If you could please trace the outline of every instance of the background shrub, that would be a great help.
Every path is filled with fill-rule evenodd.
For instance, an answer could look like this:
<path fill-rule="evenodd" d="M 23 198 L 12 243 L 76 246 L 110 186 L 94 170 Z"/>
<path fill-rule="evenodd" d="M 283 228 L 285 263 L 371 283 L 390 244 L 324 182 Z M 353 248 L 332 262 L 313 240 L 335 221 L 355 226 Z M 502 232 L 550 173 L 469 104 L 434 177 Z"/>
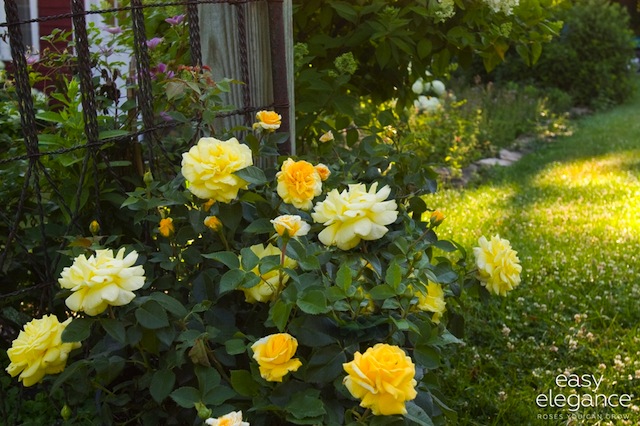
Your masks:
<path fill-rule="evenodd" d="M 444 165 L 454 170 L 458 170 L 480 157 L 488 147 L 482 147 L 479 136 L 480 130 L 479 125 L 482 118 L 482 113 L 480 109 L 465 108 L 466 100 L 455 102 L 448 101 L 442 103 L 440 107 L 433 112 L 418 113 L 412 116 L 409 121 L 412 138 L 410 143 L 417 155 L 425 158 L 429 161 Z"/>
<path fill-rule="evenodd" d="M 525 134 L 530 135 L 549 136 L 557 133 L 565 124 L 565 116 L 572 103 L 571 97 L 560 89 L 539 89 L 534 86 L 512 83 L 504 85 L 489 84 L 477 84 L 470 86 L 454 82 L 455 89 L 442 100 L 439 107 L 433 110 L 423 112 L 415 111 L 409 115 L 408 124 L 411 134 L 408 142 L 416 155 L 431 163 L 446 166 L 455 174 L 471 163 L 483 157 L 497 156 L 501 148 L 510 148 L 518 137 Z"/>
<path fill-rule="evenodd" d="M 527 67 L 514 52 L 501 67 L 499 66 L 493 76 L 496 81 L 512 81 L 531 82 L 540 86 L 559 89 L 569 94 L 576 105 L 599 109 L 604 109 L 612 105 L 621 103 L 628 99 L 634 88 L 633 81 L 634 68 L 629 65 L 634 55 L 633 33 L 630 29 L 630 19 L 627 10 L 618 4 L 603 0 L 572 1 L 570 7 L 556 8 L 557 18 L 563 21 L 564 25 L 559 37 L 544 47 L 539 60 L 533 67 Z"/>

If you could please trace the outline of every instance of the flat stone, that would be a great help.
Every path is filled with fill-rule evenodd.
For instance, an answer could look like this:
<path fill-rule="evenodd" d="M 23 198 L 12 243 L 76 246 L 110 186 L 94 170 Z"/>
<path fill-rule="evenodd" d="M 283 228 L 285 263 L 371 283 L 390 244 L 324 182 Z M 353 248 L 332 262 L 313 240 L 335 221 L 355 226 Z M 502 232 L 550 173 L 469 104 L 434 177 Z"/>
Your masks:
<path fill-rule="evenodd" d="M 513 161 L 500 158 L 487 158 L 476 161 L 475 164 L 483 166 L 509 166 L 511 165 L 515 162 Z"/>
<path fill-rule="evenodd" d="M 506 149 L 502 149 L 499 151 L 499 155 L 500 159 L 507 160 L 515 162 L 520 160 L 522 158 L 523 154 L 518 152 L 512 151 L 510 151 Z"/>

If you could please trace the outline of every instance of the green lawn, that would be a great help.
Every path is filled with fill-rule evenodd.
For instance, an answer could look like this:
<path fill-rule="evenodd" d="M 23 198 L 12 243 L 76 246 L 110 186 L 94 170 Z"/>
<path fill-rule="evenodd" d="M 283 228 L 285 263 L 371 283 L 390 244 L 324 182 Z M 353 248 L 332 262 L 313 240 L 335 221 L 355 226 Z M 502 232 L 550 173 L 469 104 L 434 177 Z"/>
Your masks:
<path fill-rule="evenodd" d="M 465 344 L 454 359 L 451 371 L 443 377 L 446 393 L 459 413 L 459 425 L 491 425 L 640 424 L 640 206 L 640 97 L 636 96 L 632 102 L 605 113 L 596 114 L 575 122 L 573 135 L 545 143 L 512 167 L 492 170 L 482 184 L 462 190 L 447 189 L 427 198 L 428 205 L 443 212 L 447 219 L 439 228 L 441 238 L 452 238 L 470 249 L 480 236 L 497 234 L 508 239 L 519 253 L 523 268 L 522 284 L 505 298 L 494 298 L 487 304 L 468 300 Z M 585 407 L 593 395 L 633 394 L 629 407 Z M 536 404 L 537 395 L 550 392 L 568 397 L 565 407 L 541 408 Z M 555 381 L 572 374 L 591 375 L 591 381 L 602 380 L 598 386 L 585 380 L 561 388 Z M 612 405 L 619 403 L 614 396 L 608 400 Z"/>

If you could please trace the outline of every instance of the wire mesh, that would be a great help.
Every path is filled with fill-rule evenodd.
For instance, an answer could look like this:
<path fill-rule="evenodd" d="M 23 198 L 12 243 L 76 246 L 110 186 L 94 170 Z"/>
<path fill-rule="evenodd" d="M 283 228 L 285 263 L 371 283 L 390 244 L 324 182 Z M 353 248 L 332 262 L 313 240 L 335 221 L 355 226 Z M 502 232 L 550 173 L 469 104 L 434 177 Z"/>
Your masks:
<path fill-rule="evenodd" d="M 102 183 L 108 179 L 123 196 L 131 186 L 131 177 L 120 173 L 116 165 L 122 153 L 141 149 L 146 153 L 141 166 L 131 168 L 139 175 L 148 169 L 153 175 L 159 161 L 172 156 L 163 145 L 162 136 L 175 129 L 176 123 L 159 120 L 153 110 L 152 69 L 149 58 L 144 11 L 155 8 L 184 7 L 188 30 L 191 65 L 196 69 L 202 69 L 202 47 L 208 40 L 201 40 L 197 9 L 204 4 L 231 4 L 236 10 L 239 51 L 234 53 L 240 56 L 243 87 L 243 105 L 233 110 L 215 113 L 217 117 L 241 116 L 248 127 L 255 112 L 266 109 L 288 111 L 286 77 L 283 83 L 281 70 L 286 67 L 284 55 L 278 54 L 283 46 L 282 17 L 282 1 L 269 1 L 272 51 L 276 56 L 271 60 L 279 96 L 270 105 L 253 105 L 248 89 L 249 79 L 245 13 L 246 5 L 261 0 L 192 0 L 157 3 L 144 3 L 140 0 L 133 0 L 125 7 L 85 10 L 84 0 L 71 0 L 70 12 L 20 21 L 16 0 L 4 0 L 7 23 L 0 23 L 0 29 L 5 28 L 10 42 L 12 60 L 7 69 L 15 85 L 22 134 L 21 149 L 0 148 L 0 170 L 12 169 L 15 176 L 9 183 L 16 189 L 12 200 L 2 200 L 7 209 L 0 210 L 0 225 L 7 234 L 0 238 L 0 301 L 10 302 L 27 294 L 40 299 L 42 308 L 48 303 L 60 269 L 62 254 L 72 241 L 70 236 L 86 234 L 88 216 L 100 222 L 103 218 L 102 206 L 111 195 L 101 193 Z M 24 24 L 34 25 L 62 19 L 71 19 L 73 26 L 74 73 L 79 79 L 84 133 L 85 140 L 60 148 L 50 149 L 39 141 L 37 112 L 34 106 L 29 71 L 28 50 L 23 41 L 21 29 Z M 133 36 L 132 66 L 134 74 L 136 126 L 114 136 L 101 136 L 97 117 L 100 106 L 96 98 L 95 71 L 92 62 L 86 21 L 88 16 L 113 14 L 126 13 L 131 17 Z M 69 177 L 50 171 L 49 163 L 75 154 L 77 173 L 70 182 Z M 53 224 L 48 221 L 52 206 L 66 219 L 66 224 Z M 66 68 L 54 72 L 67 73 Z M 86 202 L 87 192 L 92 200 Z M 89 204 L 92 212 L 86 211 Z"/>

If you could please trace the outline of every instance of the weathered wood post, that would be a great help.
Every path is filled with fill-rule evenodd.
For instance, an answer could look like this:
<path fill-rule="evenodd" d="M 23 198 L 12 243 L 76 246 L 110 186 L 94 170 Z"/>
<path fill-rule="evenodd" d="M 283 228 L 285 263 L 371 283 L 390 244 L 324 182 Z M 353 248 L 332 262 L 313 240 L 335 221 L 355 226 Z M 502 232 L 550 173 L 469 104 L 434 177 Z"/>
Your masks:
<path fill-rule="evenodd" d="M 283 153 L 295 154 L 293 82 L 292 0 L 230 0 L 226 3 L 200 4 L 200 29 L 202 45 L 202 64 L 211 67 L 215 79 L 230 78 L 240 80 L 246 84 L 234 86 L 226 101 L 244 112 L 240 115 L 224 118 L 221 124 L 225 129 L 240 125 L 251 125 L 255 120 L 255 113 L 262 107 L 270 106 L 282 116 L 281 131 L 288 132 L 291 136 L 282 148 Z"/>

